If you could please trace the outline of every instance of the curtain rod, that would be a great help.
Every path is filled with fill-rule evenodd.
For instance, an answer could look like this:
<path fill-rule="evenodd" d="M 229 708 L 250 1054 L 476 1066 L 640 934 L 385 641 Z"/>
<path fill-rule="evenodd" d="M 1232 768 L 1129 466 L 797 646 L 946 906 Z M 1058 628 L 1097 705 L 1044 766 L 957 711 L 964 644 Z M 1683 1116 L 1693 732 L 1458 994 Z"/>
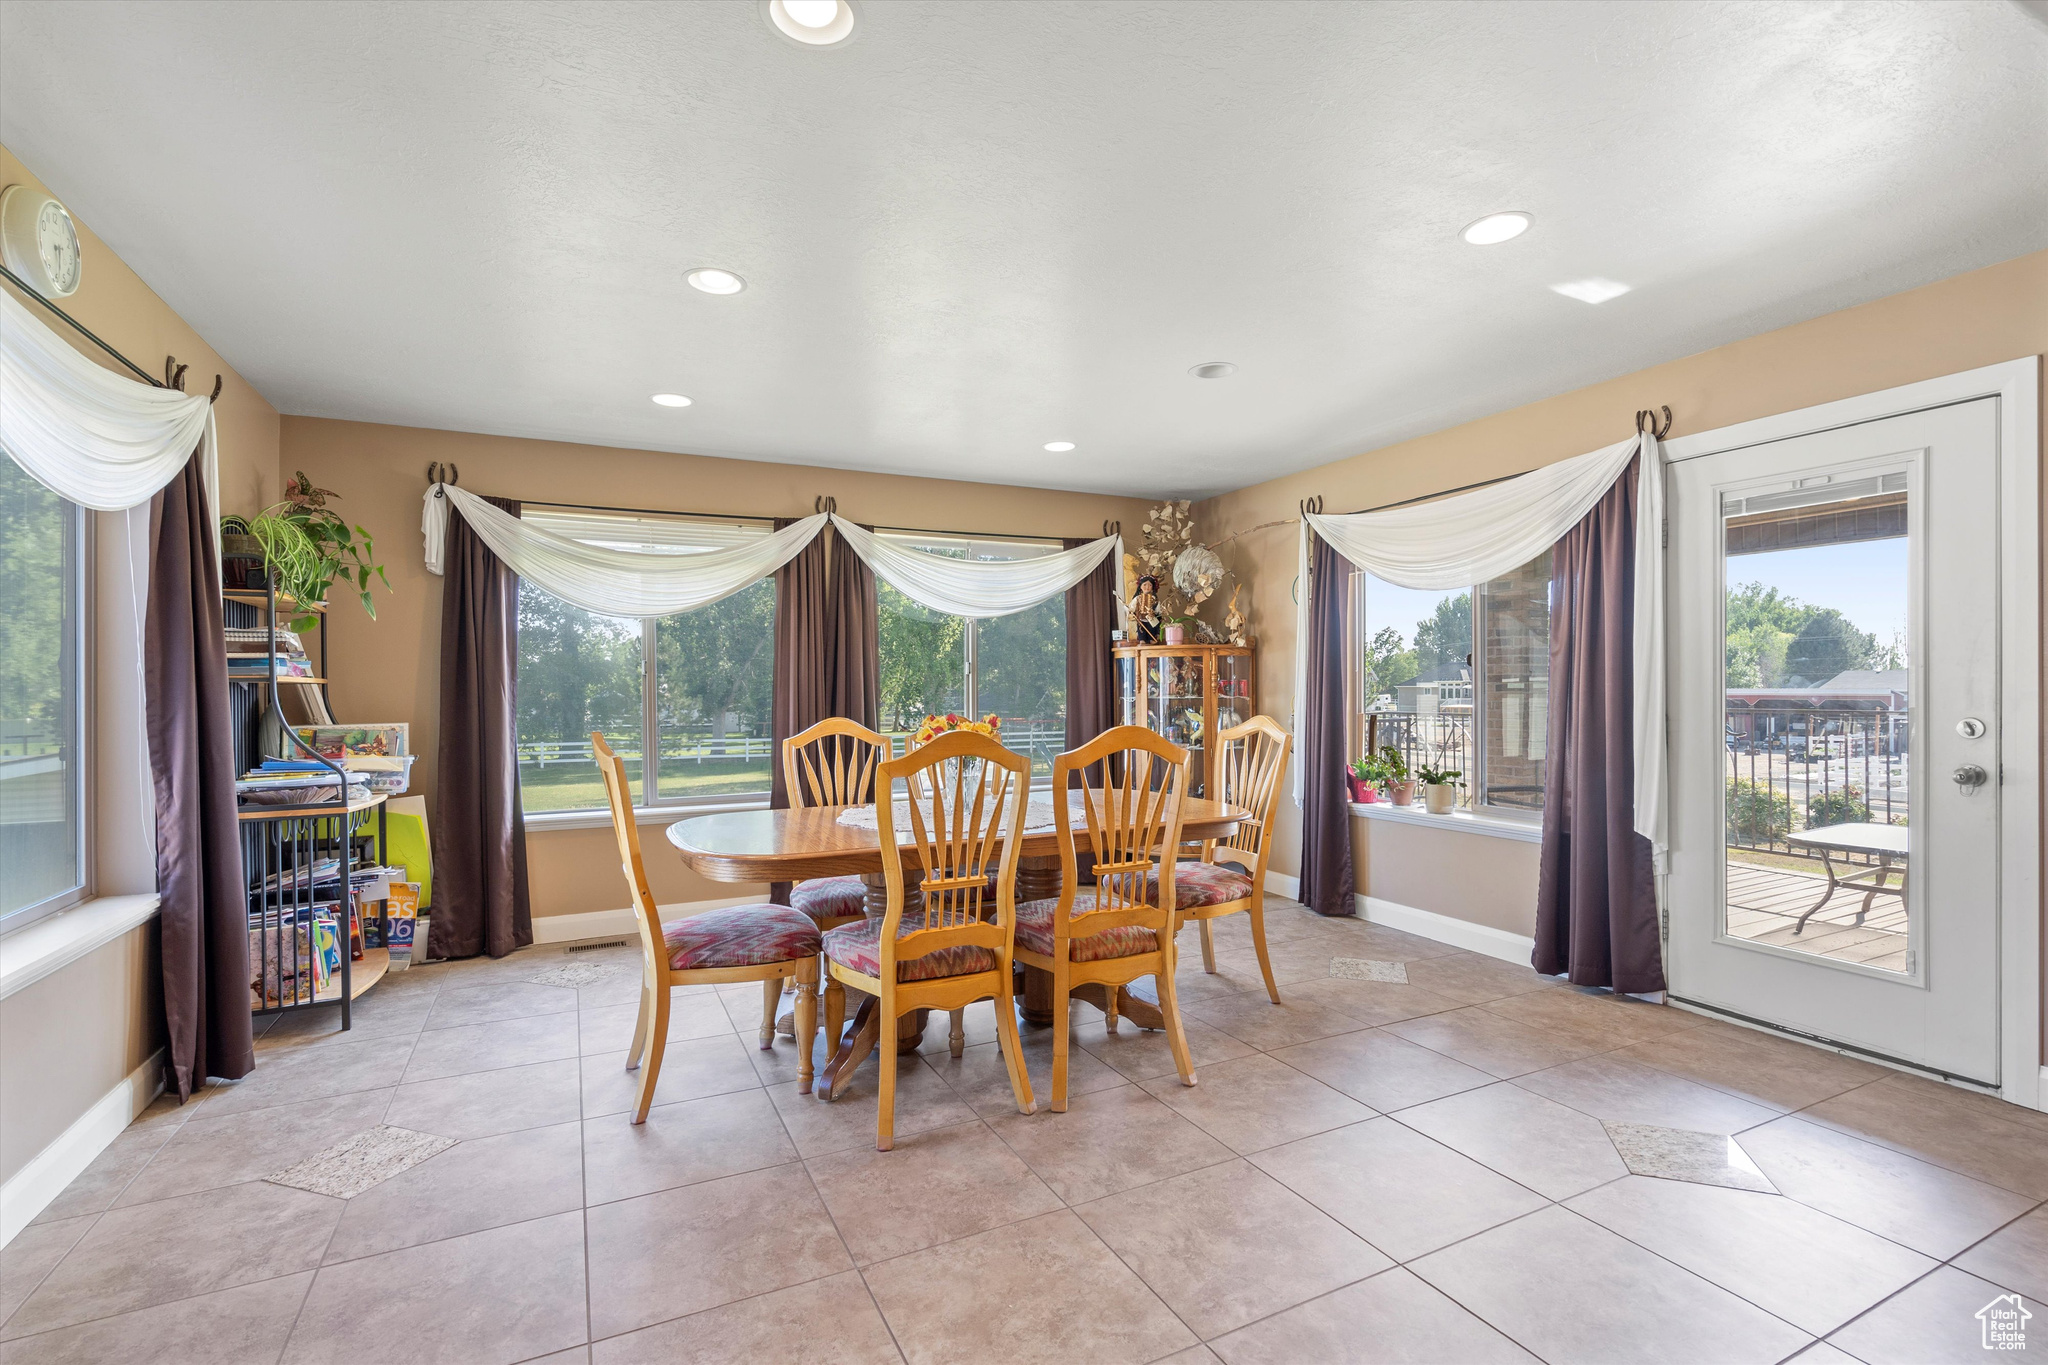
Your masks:
<path fill-rule="evenodd" d="M 1534 471 L 1523 471 L 1518 473 L 1500 476 L 1376 506 L 1361 509 L 1349 515 L 1356 515 L 1402 507 L 1481 488 L 1520 477 L 1525 473 Z"/>
<path fill-rule="evenodd" d="M 684 517 L 726 521 L 775 521 L 776 516 L 759 514 L 734 514 L 623 507 L 581 503 L 571 503 L 521 499 L 522 506 L 550 507 L 643 516 Z M 917 534 L 948 537 L 971 537 L 1015 541 L 1042 541 L 1058 543 L 1069 537 L 952 530 L 876 525 L 875 531 Z"/>
<path fill-rule="evenodd" d="M 163 388 L 170 387 L 146 372 L 60 307 L 29 286 L 12 270 L 0 263 L 0 275 L 13 284 L 22 292 L 62 320 L 121 364 L 140 379 L 154 387 Z"/>

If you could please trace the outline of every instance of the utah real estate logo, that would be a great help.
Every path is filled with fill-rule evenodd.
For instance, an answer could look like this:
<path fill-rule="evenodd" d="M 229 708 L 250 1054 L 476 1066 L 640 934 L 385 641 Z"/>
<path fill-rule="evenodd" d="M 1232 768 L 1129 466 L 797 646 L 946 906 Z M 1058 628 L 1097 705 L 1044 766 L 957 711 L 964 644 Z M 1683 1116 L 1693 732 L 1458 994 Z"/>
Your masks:
<path fill-rule="evenodd" d="M 1974 1315 L 1982 1325 L 1982 1345 L 1985 1350 L 2008 1351 L 2026 1351 L 2026 1325 L 2033 1315 L 2026 1307 L 2021 1295 L 2014 1293 L 1998 1296 Z"/>

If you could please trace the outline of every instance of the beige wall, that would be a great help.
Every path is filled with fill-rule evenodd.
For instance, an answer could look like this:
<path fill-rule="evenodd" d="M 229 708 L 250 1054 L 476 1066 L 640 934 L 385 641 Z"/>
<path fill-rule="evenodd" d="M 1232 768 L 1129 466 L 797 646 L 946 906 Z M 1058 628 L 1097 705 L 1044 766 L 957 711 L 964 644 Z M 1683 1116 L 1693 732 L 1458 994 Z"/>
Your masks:
<path fill-rule="evenodd" d="M 161 1046 L 156 924 L 145 924 L 0 1003 L 0 1179 L 8 1179 Z M 80 221 L 83 271 L 79 290 L 61 306 L 146 371 L 160 376 L 166 354 L 190 364 L 187 389 L 208 392 L 216 372 L 226 381 L 216 406 L 223 510 L 252 512 L 275 498 L 278 485 L 279 414 Z M 94 701 L 95 890 L 108 894 L 153 888 L 153 856 L 144 843 L 136 788 L 143 785 L 130 758 L 138 751 L 132 667 L 112 667 L 134 651 L 119 514 L 97 515 L 94 601 L 97 690 Z M 0 185 L 44 185 L 11 152 L 0 146 Z M 29 309 L 94 359 L 114 368 L 114 363 L 32 302 Z"/>
<path fill-rule="evenodd" d="M 150 921 L 0 1002 L 0 1182 L 10 1178 L 163 1046 L 156 922 Z"/>
<path fill-rule="evenodd" d="M 1680 436 L 2048 351 L 2048 252 L 2040 252 L 1418 438 L 1206 500 L 1195 509 L 1204 539 L 1297 513 L 1300 500 L 1320 494 L 1331 512 L 1350 512 L 1527 470 L 1607 445 L 1627 435 L 1636 409 L 1669 404 Z M 1535 847 L 1489 838 L 1356 819 L 1358 889 L 1365 894 L 1527 934 L 1534 930 Z M 1284 718 L 1292 708 L 1294 628 L 1292 594 L 1298 529 L 1291 525 L 1245 535 L 1222 552 L 1231 568 L 1251 584 L 1253 626 L 1262 649 L 1258 674 L 1261 709 Z M 1299 814 L 1284 801 L 1274 866 L 1291 873 L 1298 869 Z"/>
<path fill-rule="evenodd" d="M 329 617 L 335 660 L 328 670 L 334 714 L 344 720 L 411 722 L 414 790 L 427 795 L 431 812 L 435 786 L 441 583 L 423 570 L 419 528 L 426 467 L 435 460 L 458 466 L 461 486 L 481 494 L 536 501 L 752 516 L 808 516 L 820 494 L 836 497 L 841 514 L 868 524 L 1021 535 L 1095 537 L 1113 517 L 1134 534 L 1148 505 L 1140 500 L 307 418 L 285 417 L 280 466 L 287 476 L 298 469 L 341 496 L 338 509 L 373 533 L 394 590 L 376 589 L 378 619 L 372 623 L 353 603 L 339 603 Z M 612 909 L 626 904 L 611 833 L 599 830 L 532 830 L 528 843 L 534 914 L 544 916 Z M 704 881 L 665 854 L 658 825 L 642 828 L 653 892 L 663 904 L 756 894 L 761 888 Z"/>

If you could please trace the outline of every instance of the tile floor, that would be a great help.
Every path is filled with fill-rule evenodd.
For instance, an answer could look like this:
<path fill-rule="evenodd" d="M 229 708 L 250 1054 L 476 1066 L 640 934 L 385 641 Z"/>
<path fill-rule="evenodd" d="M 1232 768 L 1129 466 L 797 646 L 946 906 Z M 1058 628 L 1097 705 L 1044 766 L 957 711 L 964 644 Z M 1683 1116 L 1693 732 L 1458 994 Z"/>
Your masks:
<path fill-rule="evenodd" d="M 638 979 L 630 951 L 533 949 L 508 959 L 416 967 L 366 996 L 347 1035 L 329 1014 L 278 1021 L 261 1036 L 259 1070 L 179 1108 L 160 1101 L 0 1255 L 0 1362 L 461 1362 L 605 1365 L 662 1361 L 1386 1361 L 1933 1362 L 1982 1358 L 1977 1310 L 2008 1291 L 2023 1296 L 2048 1342 L 2048 1116 L 1659 1006 L 1576 991 L 1509 964 L 1278 902 L 1270 931 L 1285 1006 L 1265 1001 L 1242 920 L 1219 928 L 1217 975 L 1204 975 L 1189 933 L 1182 990 L 1200 1086 L 1179 1086 L 1164 1040 L 1076 1006 L 1070 1113 L 1014 1113 L 986 1004 L 970 1014 L 966 1057 L 948 1057 L 943 1015 L 900 1083 L 895 1152 L 874 1152 L 873 1069 L 833 1106 L 796 1094 L 793 1044 L 757 1051 L 759 988 L 693 989 L 676 1001 L 657 1107 L 643 1129 L 625 1122 L 633 1088 L 622 1069 Z M 454 1143 L 345 1199 L 265 1179 L 307 1163 L 361 1161 L 362 1136 L 385 1126 Z M 1025 1033 L 1040 1097 L 1050 1074 L 1050 1032 Z"/>

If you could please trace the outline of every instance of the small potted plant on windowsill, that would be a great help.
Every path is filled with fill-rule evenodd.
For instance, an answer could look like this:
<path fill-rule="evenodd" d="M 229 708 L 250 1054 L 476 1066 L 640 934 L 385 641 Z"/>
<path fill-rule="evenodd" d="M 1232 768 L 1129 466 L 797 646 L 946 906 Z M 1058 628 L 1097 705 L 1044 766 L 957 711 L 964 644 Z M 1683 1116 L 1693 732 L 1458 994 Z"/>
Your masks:
<path fill-rule="evenodd" d="M 1351 801 L 1366 804 L 1376 803 L 1381 799 L 1375 786 L 1384 779 L 1384 765 L 1378 757 L 1369 755 L 1352 761 L 1347 777 Z"/>
<path fill-rule="evenodd" d="M 1457 770 L 1444 770 L 1424 763 L 1418 767 L 1418 776 L 1422 785 L 1425 808 L 1429 814 L 1447 814 L 1454 810 L 1462 773 Z"/>
<path fill-rule="evenodd" d="M 1412 806 L 1416 786 L 1406 758 L 1398 748 L 1392 745 L 1382 745 L 1380 755 L 1383 766 L 1386 791 L 1391 803 L 1397 806 Z"/>

